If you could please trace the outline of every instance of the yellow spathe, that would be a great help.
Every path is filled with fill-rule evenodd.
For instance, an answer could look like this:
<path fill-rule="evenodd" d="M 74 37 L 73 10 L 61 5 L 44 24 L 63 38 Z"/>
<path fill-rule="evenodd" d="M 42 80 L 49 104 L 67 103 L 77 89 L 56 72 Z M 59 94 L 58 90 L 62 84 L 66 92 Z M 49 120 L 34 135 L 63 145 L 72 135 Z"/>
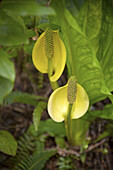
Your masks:
<path fill-rule="evenodd" d="M 62 122 L 65 118 L 67 115 L 68 106 L 69 104 L 67 100 L 67 90 L 68 84 L 66 84 L 66 85 L 55 90 L 51 95 L 48 102 L 48 112 L 50 116 L 54 121 L 58 122 Z M 89 105 L 89 99 L 87 94 L 83 87 L 81 85 L 77 84 L 77 91 L 76 100 L 73 105 L 71 113 L 71 117 L 72 119 L 76 119 L 81 117 L 85 114 L 88 109 Z"/>
<path fill-rule="evenodd" d="M 52 65 L 51 65 L 53 73 L 53 74 L 50 78 L 50 79 L 52 82 L 57 81 L 60 77 L 64 69 L 66 61 L 66 50 L 64 44 L 60 38 L 59 35 L 59 31 L 53 31 L 52 29 L 53 47 L 54 49 L 53 50 Z M 48 60 L 46 55 L 45 46 L 45 32 L 43 32 L 36 42 L 33 49 L 32 56 L 33 62 L 35 66 L 40 72 L 44 73 L 48 73 Z"/>

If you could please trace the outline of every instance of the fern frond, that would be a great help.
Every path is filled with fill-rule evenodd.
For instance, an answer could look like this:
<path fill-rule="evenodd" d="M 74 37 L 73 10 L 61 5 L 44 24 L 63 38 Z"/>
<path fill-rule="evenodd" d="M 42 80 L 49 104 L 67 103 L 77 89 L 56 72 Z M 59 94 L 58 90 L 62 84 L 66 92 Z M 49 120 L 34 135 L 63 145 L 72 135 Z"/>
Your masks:
<path fill-rule="evenodd" d="M 38 131 L 39 123 L 40 123 L 41 115 L 43 111 L 46 107 L 47 104 L 45 102 L 41 101 L 40 101 L 34 110 L 33 115 L 33 120 L 34 126 L 36 131 Z"/>
<path fill-rule="evenodd" d="M 27 70 L 24 72 L 28 71 L 27 72 L 29 79 L 32 83 L 33 84 L 37 87 L 37 90 L 39 90 L 43 87 L 43 83 L 44 75 L 38 71 L 37 73 L 39 74 L 36 75 L 31 72 L 31 70 Z"/>
<path fill-rule="evenodd" d="M 22 161 L 12 170 L 42 170 L 42 169 L 44 166 L 47 160 L 51 159 L 50 158 L 56 154 L 56 150 L 51 150 L 49 151 L 44 151 L 39 153 L 32 156 L 27 157 L 27 159 L 23 161 Z"/>
<path fill-rule="evenodd" d="M 13 91 L 5 98 L 3 103 L 6 105 L 7 104 L 19 103 L 28 104 L 35 106 L 37 105 L 37 100 L 46 100 L 48 99 L 44 97 L 31 94 L 25 93 L 18 91 Z"/>
<path fill-rule="evenodd" d="M 10 159 L 11 166 L 17 165 L 21 160 L 25 160 L 30 154 L 34 152 L 36 147 L 35 140 L 33 136 L 29 136 L 26 134 L 23 135 L 25 136 L 20 137 L 18 141 L 18 146 L 16 156 Z"/>

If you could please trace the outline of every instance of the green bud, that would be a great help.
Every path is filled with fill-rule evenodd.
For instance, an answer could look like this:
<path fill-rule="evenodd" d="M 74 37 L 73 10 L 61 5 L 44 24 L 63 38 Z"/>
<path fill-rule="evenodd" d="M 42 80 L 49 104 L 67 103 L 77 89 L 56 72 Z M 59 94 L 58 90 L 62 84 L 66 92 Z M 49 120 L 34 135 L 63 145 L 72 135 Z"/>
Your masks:
<path fill-rule="evenodd" d="M 70 104 L 73 104 L 74 103 L 76 99 L 77 87 L 77 81 L 75 77 L 76 76 L 71 76 L 68 81 L 67 95 L 67 99 Z"/>
<path fill-rule="evenodd" d="M 54 48 L 53 39 L 52 30 L 50 28 L 46 28 L 45 33 L 45 52 L 47 59 L 52 59 L 54 54 Z"/>

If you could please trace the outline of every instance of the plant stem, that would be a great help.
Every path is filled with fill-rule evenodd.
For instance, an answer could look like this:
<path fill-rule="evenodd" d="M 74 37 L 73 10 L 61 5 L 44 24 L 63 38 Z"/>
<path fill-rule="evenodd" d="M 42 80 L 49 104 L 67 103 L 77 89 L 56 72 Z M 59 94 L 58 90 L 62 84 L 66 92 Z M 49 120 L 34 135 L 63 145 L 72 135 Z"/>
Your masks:
<path fill-rule="evenodd" d="M 65 125 L 67 136 L 69 143 L 73 144 L 72 143 L 71 134 L 71 113 L 73 104 L 69 104 L 68 107 L 67 115 L 65 119 Z"/>
<path fill-rule="evenodd" d="M 57 81 L 53 82 L 50 80 L 50 76 L 51 77 L 53 73 L 52 64 L 52 59 L 48 59 L 48 75 L 51 86 L 53 90 L 57 89 L 59 86 Z"/>

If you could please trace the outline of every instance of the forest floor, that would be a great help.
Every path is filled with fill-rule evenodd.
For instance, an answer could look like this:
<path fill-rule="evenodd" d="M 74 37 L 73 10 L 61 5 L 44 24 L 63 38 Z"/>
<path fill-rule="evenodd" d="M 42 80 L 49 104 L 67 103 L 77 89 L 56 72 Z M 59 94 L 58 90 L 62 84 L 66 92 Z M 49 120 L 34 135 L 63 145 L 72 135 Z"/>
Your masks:
<path fill-rule="evenodd" d="M 33 123 L 32 119 L 32 115 L 34 107 L 30 105 L 26 104 L 14 103 L 14 104 L 3 106 L 0 109 L 0 129 L 8 130 L 17 139 L 25 133 L 30 125 Z M 87 152 L 85 162 L 83 163 L 79 160 L 73 158 L 72 160 L 73 166 L 72 170 L 113 170 L 113 138 L 111 137 L 107 137 L 96 143 L 92 144 Z M 35 85 L 39 83 L 39 80 L 36 71 L 33 66 L 26 64 L 24 72 L 20 67 L 19 64 L 16 67 L 16 78 L 14 88 L 13 90 L 18 90 L 23 92 L 34 93 L 34 94 L 43 96 L 48 98 L 52 91 L 46 75 L 44 75 L 43 85 L 38 92 L 37 87 L 37 85 Z M 108 122 L 107 120 L 99 119 L 98 119 L 92 123 L 89 129 L 88 136 L 90 136 L 93 142 L 104 130 L 105 126 Z M 58 165 L 56 163 L 57 156 L 54 156 L 47 162 L 44 169 L 47 170 L 56 170 L 58 169 Z M 10 170 L 8 163 L 7 165 L 7 160 L 10 156 L 5 155 L 7 154 L 0 153 L 0 158 L 2 158 L 0 164 L 0 170 Z M 104 105 L 108 104 L 110 102 L 109 99 L 107 99 L 99 102 L 93 106 L 96 108 L 94 109 L 99 110 L 103 109 Z M 45 149 L 51 147 L 57 147 L 55 146 L 54 145 L 54 139 L 51 137 L 49 137 L 46 144 Z M 66 79 L 64 74 L 60 79 L 59 83 L 62 85 L 66 84 Z M 64 156 L 70 157 L 69 151 L 67 154 L 66 150 L 61 150 L 61 157 L 66 157 Z M 41 118 L 43 120 L 45 120 L 49 118 L 47 111 L 44 111 Z M 107 153 L 103 153 L 103 149 L 107 149 Z M 66 69 L 64 73 L 65 75 L 66 73 Z M 79 150 L 75 150 L 76 153 Z M 59 150 L 58 154 L 59 156 L 60 152 Z"/>

